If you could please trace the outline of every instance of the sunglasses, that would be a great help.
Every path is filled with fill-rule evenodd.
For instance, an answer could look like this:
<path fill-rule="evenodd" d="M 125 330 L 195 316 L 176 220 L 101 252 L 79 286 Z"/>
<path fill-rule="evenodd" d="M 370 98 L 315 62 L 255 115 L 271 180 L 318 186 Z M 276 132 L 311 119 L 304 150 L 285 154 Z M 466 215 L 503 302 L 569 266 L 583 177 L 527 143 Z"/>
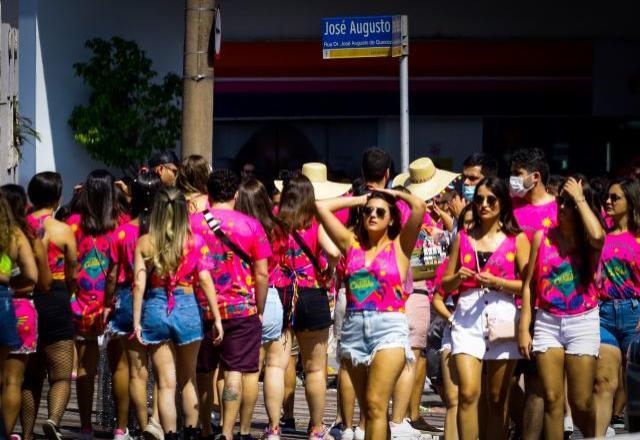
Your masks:
<path fill-rule="evenodd" d="M 386 216 L 387 210 L 383 208 L 379 207 L 373 208 L 375 207 L 365 206 L 363 209 L 363 213 L 365 217 L 370 217 L 375 211 L 376 217 L 383 219 Z"/>
<path fill-rule="evenodd" d="M 498 202 L 498 198 L 495 196 L 491 195 L 485 196 L 487 197 L 476 195 L 474 198 L 474 203 L 478 206 L 483 206 L 485 202 L 486 200 L 486 202 L 489 207 L 493 207 Z"/>
<path fill-rule="evenodd" d="M 618 201 L 622 200 L 622 197 L 617 195 L 618 194 L 613 193 L 609 193 L 608 198 L 612 201 L 610 202 L 614 203 Z"/>

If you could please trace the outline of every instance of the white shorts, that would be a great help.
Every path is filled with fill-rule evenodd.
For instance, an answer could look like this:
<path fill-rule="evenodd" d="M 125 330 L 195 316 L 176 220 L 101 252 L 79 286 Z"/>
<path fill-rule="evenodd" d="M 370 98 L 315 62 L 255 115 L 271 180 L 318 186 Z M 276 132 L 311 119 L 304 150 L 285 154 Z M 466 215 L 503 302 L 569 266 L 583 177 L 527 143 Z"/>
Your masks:
<path fill-rule="evenodd" d="M 545 353 L 549 348 L 564 348 L 565 354 L 576 355 L 585 355 L 597 357 L 599 353 L 600 341 L 600 321 L 599 310 L 597 307 L 579 315 L 557 316 L 540 309 L 536 312 L 533 342 L 533 351 Z"/>
<path fill-rule="evenodd" d="M 498 360 L 521 359 L 516 338 L 505 341 L 493 342 L 489 341 L 487 322 L 488 317 L 498 317 L 502 320 L 514 321 L 514 326 L 519 318 L 519 311 L 516 306 L 514 296 L 507 294 L 490 290 L 483 293 L 483 289 L 473 289 L 460 294 L 456 307 L 451 331 L 452 349 L 452 355 L 461 354 L 467 354 L 482 360 Z"/>

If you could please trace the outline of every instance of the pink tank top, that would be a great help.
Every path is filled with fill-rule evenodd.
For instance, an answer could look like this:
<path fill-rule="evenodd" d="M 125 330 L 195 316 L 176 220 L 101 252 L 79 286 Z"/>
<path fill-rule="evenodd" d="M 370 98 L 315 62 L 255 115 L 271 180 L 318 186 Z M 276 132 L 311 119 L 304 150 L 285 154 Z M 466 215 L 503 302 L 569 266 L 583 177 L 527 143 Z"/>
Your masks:
<path fill-rule="evenodd" d="M 579 251 L 563 256 L 559 252 L 556 233 L 553 228 L 543 235 L 535 265 L 536 297 L 539 307 L 556 316 L 578 315 L 594 308 L 599 304 L 597 296 L 589 286 L 590 282 L 587 264 Z"/>
<path fill-rule="evenodd" d="M 53 280 L 61 281 L 65 281 L 65 256 L 64 251 L 57 246 L 51 241 L 49 241 L 47 252 L 48 256 L 48 263 L 52 276 Z M 31 228 L 35 231 L 37 236 L 41 239 L 43 238 L 45 233 L 44 226 L 44 221 L 53 216 L 50 214 L 45 214 L 37 217 L 32 214 L 27 216 L 27 222 Z"/>
<path fill-rule="evenodd" d="M 610 233 L 606 235 L 604 245 L 601 252 L 595 282 L 591 285 L 595 295 L 599 295 L 601 300 L 628 299 L 640 299 L 640 237 L 628 232 L 614 234 Z"/>
<path fill-rule="evenodd" d="M 397 263 L 395 246 L 393 242 L 387 243 L 384 247 L 367 266 L 365 260 L 365 252 L 357 241 L 348 250 L 346 257 L 345 272 L 347 292 L 347 311 L 354 311 L 404 312 L 405 303 L 408 295 L 405 290 L 404 284 Z"/>
<path fill-rule="evenodd" d="M 497 277 L 509 280 L 514 280 L 519 278 L 516 267 L 516 236 L 507 236 L 500 244 L 496 250 L 492 253 L 487 262 L 481 271 L 490 273 Z M 476 272 L 478 271 L 478 265 L 475 252 L 471 239 L 466 231 L 460 231 L 460 265 Z M 470 278 L 460 283 L 458 294 L 471 289 L 476 289 L 481 287 L 475 278 Z"/>

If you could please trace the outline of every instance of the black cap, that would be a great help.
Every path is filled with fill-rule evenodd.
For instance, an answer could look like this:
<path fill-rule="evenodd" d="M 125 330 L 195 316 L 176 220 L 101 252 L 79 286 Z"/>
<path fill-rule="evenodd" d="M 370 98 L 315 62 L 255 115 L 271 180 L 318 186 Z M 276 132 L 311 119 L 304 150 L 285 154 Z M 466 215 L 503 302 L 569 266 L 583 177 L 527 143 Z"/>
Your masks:
<path fill-rule="evenodd" d="M 177 166 L 179 165 L 180 161 L 178 157 L 174 151 L 168 150 L 166 151 L 161 151 L 157 152 L 149 159 L 148 164 L 149 168 L 154 168 L 160 165 L 167 164 L 173 164 Z"/>

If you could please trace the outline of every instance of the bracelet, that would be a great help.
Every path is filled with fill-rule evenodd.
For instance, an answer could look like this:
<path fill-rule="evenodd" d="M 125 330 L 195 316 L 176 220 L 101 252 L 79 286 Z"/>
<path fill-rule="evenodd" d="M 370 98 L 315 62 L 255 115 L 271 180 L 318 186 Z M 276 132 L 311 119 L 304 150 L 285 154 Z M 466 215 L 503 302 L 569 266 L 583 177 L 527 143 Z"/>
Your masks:
<path fill-rule="evenodd" d="M 447 318 L 448 323 L 451 324 L 452 324 L 454 319 L 454 315 L 453 314 L 451 315 Z"/>
<path fill-rule="evenodd" d="M 576 204 L 584 202 L 586 202 L 586 200 L 584 197 L 575 201 Z"/>

